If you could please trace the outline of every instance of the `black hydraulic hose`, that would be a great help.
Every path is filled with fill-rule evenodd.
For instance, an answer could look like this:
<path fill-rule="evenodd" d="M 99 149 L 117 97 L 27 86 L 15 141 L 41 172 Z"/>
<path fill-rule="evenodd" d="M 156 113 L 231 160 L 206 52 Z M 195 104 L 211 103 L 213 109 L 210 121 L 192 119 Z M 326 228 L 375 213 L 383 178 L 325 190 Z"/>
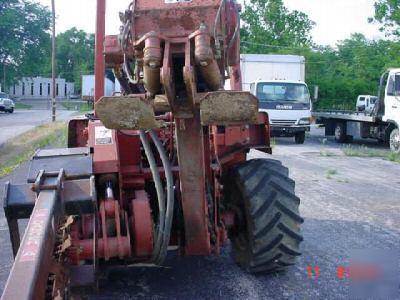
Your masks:
<path fill-rule="evenodd" d="M 164 242 L 164 236 L 165 218 L 166 214 L 165 209 L 165 198 L 164 191 L 161 180 L 159 172 L 151 147 L 144 130 L 140 130 L 140 138 L 148 161 L 155 185 L 156 190 L 158 199 L 159 209 L 159 221 L 157 233 L 156 240 L 152 257 L 152 260 L 157 263 L 161 254 L 162 249 L 161 249 Z"/>
<path fill-rule="evenodd" d="M 155 263 L 161 264 L 165 259 L 167 254 L 170 238 L 172 223 L 174 207 L 174 182 L 173 178 L 172 167 L 165 149 L 162 144 L 154 130 L 150 130 L 150 135 L 160 155 L 162 162 L 165 174 L 167 187 L 167 206 L 166 211 L 163 241 L 161 248 L 160 255 Z"/>

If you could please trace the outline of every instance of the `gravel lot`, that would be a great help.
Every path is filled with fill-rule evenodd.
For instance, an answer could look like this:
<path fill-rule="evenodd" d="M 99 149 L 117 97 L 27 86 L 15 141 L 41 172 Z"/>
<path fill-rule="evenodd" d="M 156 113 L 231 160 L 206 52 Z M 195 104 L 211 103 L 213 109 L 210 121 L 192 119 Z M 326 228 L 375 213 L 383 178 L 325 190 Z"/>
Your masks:
<path fill-rule="evenodd" d="M 296 189 L 298 196 L 302 199 L 301 213 L 305 220 L 302 228 L 304 239 L 301 256 L 298 264 L 285 274 L 264 276 L 254 276 L 242 272 L 230 259 L 228 244 L 220 257 L 192 258 L 179 258 L 172 253 L 163 268 L 142 268 L 116 269 L 110 272 L 107 282 L 102 282 L 98 292 L 87 295 L 88 299 L 134 299 L 138 298 L 165 299 L 214 299 L 218 298 L 229 299 L 349 299 L 349 279 L 338 279 L 336 272 L 337 267 L 348 264 L 350 250 L 355 249 L 391 249 L 399 251 L 400 241 L 400 164 L 387 161 L 380 158 L 367 158 L 347 157 L 341 154 L 340 147 L 330 140 L 326 141 L 318 130 L 307 140 L 305 145 L 295 145 L 292 140 L 277 139 L 273 157 L 282 161 L 290 170 L 292 178 L 296 180 Z M 11 251 L 4 215 L 1 209 L 0 214 L 0 294 L 3 289 L 12 262 Z M 23 182 L 26 171 L 26 164 L 9 177 L 0 181 L 0 188 L 6 179 Z M 307 270 L 309 266 L 319 268 L 321 275 L 310 278 Z M 250 154 L 250 158 L 266 157 L 262 153 L 254 151 Z M 373 143 L 367 143 L 371 147 L 380 148 Z M 330 151 L 328 156 L 320 155 L 325 151 Z"/>

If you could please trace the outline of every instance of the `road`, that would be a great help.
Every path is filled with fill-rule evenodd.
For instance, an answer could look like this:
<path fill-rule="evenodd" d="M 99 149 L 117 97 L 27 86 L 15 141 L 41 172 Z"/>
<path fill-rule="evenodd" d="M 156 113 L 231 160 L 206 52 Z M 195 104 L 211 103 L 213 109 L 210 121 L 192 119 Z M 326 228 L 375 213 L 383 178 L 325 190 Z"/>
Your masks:
<path fill-rule="evenodd" d="M 296 180 L 296 192 L 302 201 L 300 209 L 305 221 L 302 227 L 304 238 L 301 248 L 303 254 L 298 263 L 285 274 L 273 275 L 250 275 L 243 272 L 234 264 L 230 256 L 230 245 L 226 246 L 220 257 L 208 257 L 180 258 L 172 253 L 168 258 L 164 267 L 117 269 L 110 271 L 107 281 L 101 281 L 99 292 L 87 294 L 88 299 L 234 299 L 349 299 L 349 280 L 337 278 L 337 267 L 349 264 L 349 257 L 351 249 L 388 249 L 399 250 L 400 240 L 400 165 L 380 158 L 367 158 L 347 157 L 341 154 L 340 147 L 330 140 L 326 141 L 317 131 L 304 145 L 294 145 L 291 140 L 277 139 L 273 157 L 280 160 L 290 168 L 291 177 Z M 3 288 L 11 265 L 11 252 L 3 212 L 0 211 L 0 244 L 2 254 L 0 258 L 0 293 Z M 16 181 L 22 181 L 26 170 L 26 164 L 9 177 Z M 269 157 L 253 150 L 248 158 Z M 319 269 L 319 276 L 314 272 L 311 278 L 306 268 L 310 267 Z M 330 156 L 320 154 L 330 150 Z"/>
<path fill-rule="evenodd" d="M 51 111 L 47 110 L 15 110 L 13 114 L 0 113 L 0 128 L 1 132 L 0 137 L 0 145 L 4 143 L 4 142 L 32 129 L 39 125 L 51 122 Z M 59 110 L 57 114 L 57 120 L 68 120 L 74 112 L 70 111 L 63 110 Z"/>

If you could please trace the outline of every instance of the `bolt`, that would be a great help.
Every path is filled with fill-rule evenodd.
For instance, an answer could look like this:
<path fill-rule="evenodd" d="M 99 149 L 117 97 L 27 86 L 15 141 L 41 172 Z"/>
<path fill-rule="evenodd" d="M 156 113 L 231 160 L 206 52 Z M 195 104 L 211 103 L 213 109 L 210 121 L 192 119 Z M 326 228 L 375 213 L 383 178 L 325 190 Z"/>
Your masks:
<path fill-rule="evenodd" d="M 201 61 L 200 64 L 200 66 L 205 67 L 209 66 L 208 65 L 208 62 L 206 61 Z"/>

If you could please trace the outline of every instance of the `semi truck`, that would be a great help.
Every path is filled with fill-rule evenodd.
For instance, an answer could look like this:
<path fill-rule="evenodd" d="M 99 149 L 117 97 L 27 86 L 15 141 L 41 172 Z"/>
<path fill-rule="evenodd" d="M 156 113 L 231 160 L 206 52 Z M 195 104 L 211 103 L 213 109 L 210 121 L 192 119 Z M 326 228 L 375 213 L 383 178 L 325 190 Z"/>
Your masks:
<path fill-rule="evenodd" d="M 357 111 L 359 107 L 355 107 L 355 111 L 321 110 L 313 112 L 313 116 L 316 120 L 316 123 L 324 125 L 326 136 L 334 136 L 337 143 L 348 143 L 352 142 L 353 138 L 375 139 L 382 143 L 388 142 L 392 151 L 396 153 L 400 153 L 400 135 L 399 131 L 400 121 L 400 68 L 387 70 L 381 77 L 378 98 L 372 110 Z"/>
<path fill-rule="evenodd" d="M 276 137 L 294 137 L 297 144 L 303 144 L 305 140 L 305 133 L 310 130 L 310 124 L 312 103 L 308 87 L 305 81 L 305 58 L 301 56 L 287 55 L 271 55 L 245 54 L 241 56 L 241 65 L 243 90 L 249 91 L 259 99 L 260 103 L 260 111 L 267 112 L 269 115 L 271 126 L 271 136 Z"/>

